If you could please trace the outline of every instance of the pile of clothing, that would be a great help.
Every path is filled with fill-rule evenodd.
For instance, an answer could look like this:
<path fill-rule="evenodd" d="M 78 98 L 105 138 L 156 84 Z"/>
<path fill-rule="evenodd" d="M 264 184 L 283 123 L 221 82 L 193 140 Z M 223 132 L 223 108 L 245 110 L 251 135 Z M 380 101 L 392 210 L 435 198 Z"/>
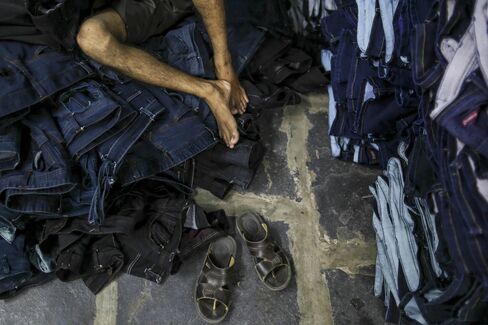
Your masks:
<path fill-rule="evenodd" d="M 243 86 L 250 95 L 251 107 L 282 107 L 283 103 L 295 104 L 301 101 L 298 93 L 303 94 L 314 92 L 321 92 L 329 82 L 327 75 L 322 67 L 318 53 L 324 43 L 320 33 L 320 21 L 330 1 L 314 0 L 309 1 L 295 0 L 241 0 L 239 1 L 226 1 L 226 12 L 236 25 L 251 24 L 267 32 L 267 37 L 262 46 L 241 77 L 245 80 Z M 264 100 L 258 100 L 260 96 Z"/>
<path fill-rule="evenodd" d="M 332 154 L 341 159 L 369 165 L 379 164 L 385 171 L 370 189 L 375 199 L 373 225 L 376 233 L 378 253 L 376 267 L 375 295 L 384 299 L 387 308 L 386 321 L 394 323 L 447 324 L 488 324 L 488 195 L 488 114 L 487 110 L 488 98 L 488 28 L 487 1 L 415 0 L 386 0 L 370 1 L 336 0 L 337 10 L 328 12 L 321 25 L 328 46 L 322 52 L 323 65 L 331 74 L 329 117 Z"/>
<path fill-rule="evenodd" d="M 197 186 L 225 195 L 233 184 L 248 187 L 264 154 L 256 122 L 257 113 L 236 116 L 243 138 L 233 151 L 219 142 L 216 122 L 208 106 L 200 98 L 144 84 L 118 74 L 79 54 L 61 52 L 48 47 L 13 41 L 1 41 L 0 47 L 0 234 L 0 297 L 6 298 L 15 295 L 21 290 L 57 277 L 65 282 L 81 278 L 95 294 L 123 271 L 159 283 L 176 270 L 181 259 L 226 231 L 227 223 L 224 213 L 206 213 L 191 200 L 192 189 Z M 153 38 L 143 45 L 145 49 L 164 62 L 198 77 L 213 78 L 214 74 L 208 35 L 200 21 L 190 18 L 162 36 Z M 230 29 L 230 40 L 236 71 L 241 72 L 263 42 L 265 33 L 254 28 Z"/>

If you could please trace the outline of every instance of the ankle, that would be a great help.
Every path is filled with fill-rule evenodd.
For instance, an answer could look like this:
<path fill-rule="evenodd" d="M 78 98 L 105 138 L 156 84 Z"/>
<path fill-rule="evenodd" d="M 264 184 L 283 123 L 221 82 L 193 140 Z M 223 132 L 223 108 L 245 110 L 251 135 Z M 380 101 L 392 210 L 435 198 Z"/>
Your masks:
<path fill-rule="evenodd" d="M 207 101 L 212 98 L 216 95 L 218 91 L 214 82 L 209 80 L 210 81 L 205 81 L 202 83 L 201 90 L 199 96 L 200 97 L 206 101 Z"/>

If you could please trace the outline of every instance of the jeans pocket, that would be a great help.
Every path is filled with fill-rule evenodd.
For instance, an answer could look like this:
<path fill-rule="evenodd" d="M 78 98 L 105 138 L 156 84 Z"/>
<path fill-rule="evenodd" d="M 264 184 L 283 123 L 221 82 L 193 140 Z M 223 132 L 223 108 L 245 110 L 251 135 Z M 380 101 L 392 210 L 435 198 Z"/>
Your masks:
<path fill-rule="evenodd" d="M 57 121 L 68 145 L 83 132 L 85 133 L 92 132 L 91 127 L 97 125 L 103 129 L 103 125 L 99 125 L 102 121 L 108 126 L 112 124 L 110 121 L 117 119 L 120 114 L 120 106 L 108 93 L 106 89 L 95 81 L 90 80 L 88 81 L 79 83 L 78 85 L 61 94 L 53 114 Z M 98 137 L 100 132 L 96 132 Z"/>

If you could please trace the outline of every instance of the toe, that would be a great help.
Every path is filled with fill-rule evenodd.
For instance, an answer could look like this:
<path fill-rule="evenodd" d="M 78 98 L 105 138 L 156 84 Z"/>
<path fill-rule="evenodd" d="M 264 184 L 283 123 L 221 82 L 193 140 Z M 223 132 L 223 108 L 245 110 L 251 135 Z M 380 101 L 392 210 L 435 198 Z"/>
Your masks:
<path fill-rule="evenodd" d="M 239 110 L 241 114 L 245 112 L 246 111 L 246 107 L 247 105 L 243 100 L 240 104 L 240 110 Z"/>
<path fill-rule="evenodd" d="M 246 103 L 250 102 L 249 101 L 248 97 L 244 88 L 241 87 L 241 92 L 242 90 L 243 97 Z"/>
<path fill-rule="evenodd" d="M 232 132 L 231 141 L 231 145 L 234 145 L 238 143 L 239 139 L 239 134 L 237 130 L 236 130 Z"/>

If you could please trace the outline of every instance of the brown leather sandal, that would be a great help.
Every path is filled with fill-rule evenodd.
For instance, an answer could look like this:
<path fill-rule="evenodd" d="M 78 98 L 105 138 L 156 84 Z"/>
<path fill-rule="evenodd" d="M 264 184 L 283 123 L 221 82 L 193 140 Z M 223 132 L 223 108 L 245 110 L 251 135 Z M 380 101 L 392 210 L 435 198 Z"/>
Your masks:
<path fill-rule="evenodd" d="M 210 245 L 208 251 L 205 261 L 195 287 L 194 296 L 194 300 L 200 317 L 205 321 L 212 324 L 217 324 L 224 320 L 228 313 L 230 308 L 231 298 L 232 291 L 237 284 L 236 269 L 235 271 L 236 242 L 232 237 L 227 236 L 217 240 Z"/>
<path fill-rule="evenodd" d="M 245 242 L 254 261 L 256 271 L 260 279 L 266 287 L 273 291 L 279 291 L 285 289 L 291 281 L 292 272 L 289 259 L 285 253 L 270 237 L 268 225 L 262 216 L 256 213 L 248 212 L 237 218 L 237 228 L 242 238 Z"/>

